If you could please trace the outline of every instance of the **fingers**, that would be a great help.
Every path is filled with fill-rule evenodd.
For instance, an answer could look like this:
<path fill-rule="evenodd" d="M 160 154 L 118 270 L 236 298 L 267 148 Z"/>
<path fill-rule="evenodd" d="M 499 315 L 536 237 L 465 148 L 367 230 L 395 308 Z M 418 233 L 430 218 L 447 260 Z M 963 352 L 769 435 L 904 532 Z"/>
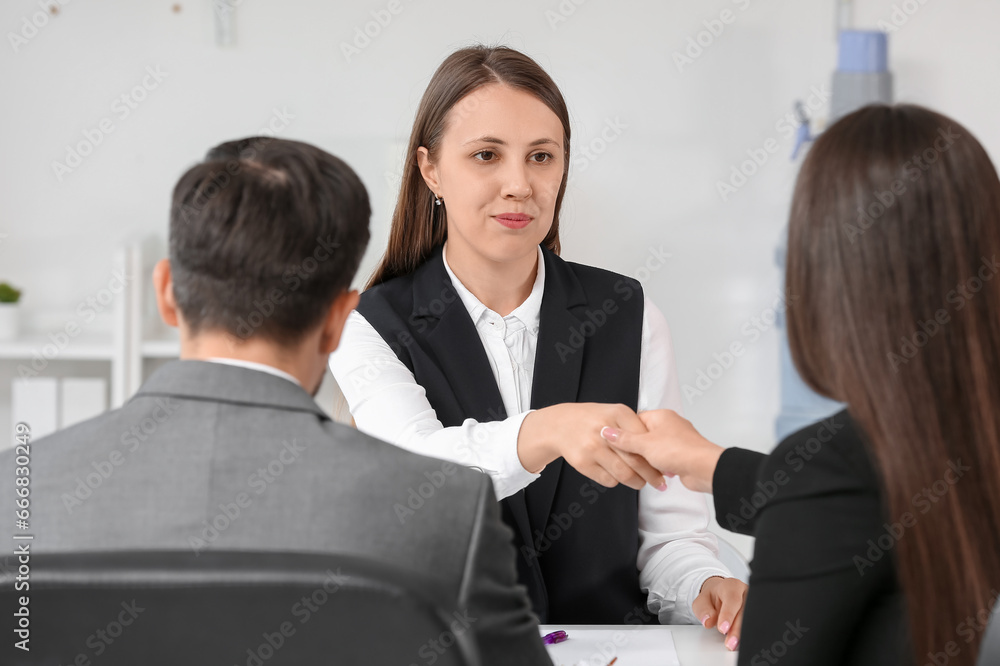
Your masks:
<path fill-rule="evenodd" d="M 747 590 L 747 586 L 737 579 L 727 578 L 714 588 L 714 595 L 718 600 L 716 605 L 720 607 L 717 620 L 718 630 L 726 636 L 726 646 L 731 650 L 735 650 L 739 642 L 739 632 L 742 622 L 742 611 Z"/>
<path fill-rule="evenodd" d="M 604 450 L 599 453 L 596 458 L 596 462 L 602 467 L 618 482 L 637 490 L 642 488 L 646 482 L 622 457 L 609 446 L 605 445 Z"/>
<path fill-rule="evenodd" d="M 613 405 L 615 421 L 614 424 L 618 429 L 636 433 L 646 433 L 648 430 L 642 419 L 631 409 L 624 405 Z"/>
<path fill-rule="evenodd" d="M 743 617 L 743 611 L 745 604 L 745 600 L 746 590 L 744 590 L 744 602 L 741 607 L 734 620 L 726 639 L 725 643 L 728 649 L 735 650 L 738 648 L 741 636 L 742 623 Z"/>
<path fill-rule="evenodd" d="M 648 484 L 660 490 L 666 490 L 666 482 L 662 474 L 648 463 L 642 456 L 622 451 L 615 450 L 615 453 L 624 460 L 635 473 L 640 477 L 642 484 L 637 489 L 641 489 L 642 485 Z"/>
<path fill-rule="evenodd" d="M 704 591 L 692 602 L 692 610 L 697 618 L 705 628 L 711 628 L 715 626 L 718 618 L 718 610 L 715 606 L 715 601 L 712 595 L 709 591 Z"/>

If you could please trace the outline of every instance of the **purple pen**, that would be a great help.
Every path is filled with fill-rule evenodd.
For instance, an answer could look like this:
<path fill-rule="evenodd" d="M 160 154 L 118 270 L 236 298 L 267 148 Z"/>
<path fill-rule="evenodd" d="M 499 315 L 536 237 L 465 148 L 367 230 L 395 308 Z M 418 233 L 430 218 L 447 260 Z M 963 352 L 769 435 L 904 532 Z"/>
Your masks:
<path fill-rule="evenodd" d="M 543 643 L 547 645 L 559 643 L 566 640 L 568 637 L 567 632 L 560 630 L 549 633 L 543 636 Z"/>

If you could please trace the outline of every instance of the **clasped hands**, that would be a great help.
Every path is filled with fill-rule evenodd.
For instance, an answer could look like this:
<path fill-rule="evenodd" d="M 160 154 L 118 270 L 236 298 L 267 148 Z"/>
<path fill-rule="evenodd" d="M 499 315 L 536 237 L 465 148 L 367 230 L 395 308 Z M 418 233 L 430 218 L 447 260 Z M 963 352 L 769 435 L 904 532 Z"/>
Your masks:
<path fill-rule="evenodd" d="M 723 448 L 702 437 L 690 422 L 671 410 L 658 410 L 636 413 L 624 405 L 593 403 L 566 403 L 534 411 L 524 418 L 518 440 L 518 454 L 526 471 L 537 472 L 560 456 L 579 472 L 606 487 L 612 487 L 620 483 L 638 490 L 648 483 L 662 492 L 667 489 L 665 477 L 677 477 L 690 490 L 712 493 L 712 477 Z M 717 627 L 726 637 L 725 644 L 732 651 L 738 646 L 747 587 L 742 581 L 732 578 L 713 577 L 706 580 L 691 607 L 705 628 Z"/>
<path fill-rule="evenodd" d="M 526 470 L 535 473 L 560 456 L 579 472 L 603 486 L 612 487 L 620 483 L 638 490 L 648 484 L 662 491 L 666 489 L 666 477 L 676 477 L 691 490 L 710 493 L 714 468 L 723 449 L 701 436 L 688 421 L 672 410 L 658 410 L 636 413 L 625 405 L 596 403 L 563 403 L 532 412 L 523 421 L 518 440 L 518 456 Z"/>

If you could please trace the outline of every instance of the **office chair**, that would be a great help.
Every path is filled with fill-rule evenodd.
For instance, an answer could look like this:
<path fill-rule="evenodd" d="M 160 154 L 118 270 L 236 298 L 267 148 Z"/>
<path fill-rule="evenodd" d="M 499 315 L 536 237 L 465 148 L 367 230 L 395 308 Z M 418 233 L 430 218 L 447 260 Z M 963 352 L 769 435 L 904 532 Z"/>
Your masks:
<path fill-rule="evenodd" d="M 992 610 L 991 616 L 979 648 L 979 653 L 977 659 L 977 666 L 995 666 L 1000 663 L 1000 600 L 998 600 Z"/>
<path fill-rule="evenodd" d="M 478 666 L 479 660 L 463 609 L 448 601 L 448 589 L 432 580 L 378 562 L 340 555 L 268 552 L 125 551 L 36 555 L 30 558 L 30 591 L 18 591 L 6 583 L 0 591 L 0 613 L 5 619 L 3 650 L 12 656 L 0 661 L 11 666 L 64 666 L 90 664 L 113 666 L 203 665 L 232 666 L 324 665 L 328 664 Z M 30 653 L 11 648 L 10 622 L 23 595 L 29 595 Z"/>

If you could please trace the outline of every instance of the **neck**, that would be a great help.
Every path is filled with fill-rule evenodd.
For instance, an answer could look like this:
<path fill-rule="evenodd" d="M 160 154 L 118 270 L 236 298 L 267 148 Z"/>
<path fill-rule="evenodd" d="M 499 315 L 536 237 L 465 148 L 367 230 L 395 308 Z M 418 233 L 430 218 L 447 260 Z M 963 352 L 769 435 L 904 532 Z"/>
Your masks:
<path fill-rule="evenodd" d="M 462 283 L 483 305 L 502 316 L 506 316 L 524 302 L 530 294 L 537 274 L 538 251 L 534 248 L 531 253 L 512 261 L 504 262 L 497 262 L 481 256 L 472 257 L 469 253 L 458 251 L 446 244 L 445 251 L 448 265 Z"/>
<path fill-rule="evenodd" d="M 264 364 L 283 371 L 294 377 L 307 392 L 314 396 L 318 388 L 323 373 L 317 373 L 316 359 L 307 358 L 304 345 L 297 348 L 288 348 L 282 347 L 273 342 L 254 338 L 243 340 L 223 333 L 207 332 L 192 336 L 182 329 L 180 358 L 186 360 L 207 360 L 213 358 L 224 358 Z"/>

